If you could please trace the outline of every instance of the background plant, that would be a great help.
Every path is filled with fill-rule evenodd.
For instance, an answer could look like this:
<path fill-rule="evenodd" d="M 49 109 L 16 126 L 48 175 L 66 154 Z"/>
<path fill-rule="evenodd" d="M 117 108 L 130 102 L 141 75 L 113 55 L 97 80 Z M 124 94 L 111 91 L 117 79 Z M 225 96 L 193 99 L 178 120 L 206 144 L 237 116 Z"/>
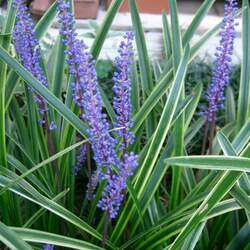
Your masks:
<path fill-rule="evenodd" d="M 199 156 L 201 148 L 200 138 L 203 133 L 204 118 L 199 115 L 200 107 L 205 101 L 203 90 L 210 81 L 211 73 L 204 74 L 199 62 L 194 64 L 194 58 L 209 38 L 218 33 L 221 24 L 216 24 L 190 48 L 189 43 L 200 24 L 215 1 L 207 0 L 203 2 L 186 31 L 180 31 L 176 1 L 170 0 L 170 18 L 163 14 L 163 28 L 165 51 L 163 62 L 155 63 L 149 61 L 143 30 L 135 1 L 129 0 L 138 60 L 132 72 L 132 88 L 133 124 L 132 131 L 135 135 L 135 141 L 131 148 L 139 157 L 139 165 L 133 178 L 127 182 L 126 198 L 117 217 L 108 224 L 106 246 L 101 246 L 105 217 L 102 211 L 96 207 L 105 184 L 99 186 L 94 200 L 90 202 L 86 199 L 87 184 L 89 180 L 86 162 L 78 175 L 74 175 L 73 170 L 79 148 L 88 141 L 85 122 L 78 118 L 79 110 L 74 104 L 70 85 L 71 81 L 64 51 L 65 47 L 59 35 L 51 51 L 51 56 L 42 56 L 41 61 L 48 80 L 48 88 L 44 87 L 34 76 L 21 65 L 11 45 L 15 16 L 15 10 L 9 0 L 0 40 L 0 168 L 0 217 L 0 240 L 10 249 L 40 249 L 45 244 L 53 244 L 57 248 L 92 249 L 249 249 L 249 202 L 250 186 L 248 173 L 249 169 L 249 71 L 250 64 L 249 53 L 249 2 L 244 0 L 238 14 L 242 15 L 242 38 L 243 56 L 239 80 L 239 68 L 237 74 L 232 69 L 231 84 L 226 91 L 225 109 L 219 113 L 213 145 L 213 156 Z M 30 95 L 27 86 L 44 98 L 49 107 L 49 117 L 57 124 L 57 128 L 50 133 L 55 147 L 55 153 L 50 154 L 47 138 L 42 128 L 37 121 L 37 108 Z M 113 20 L 122 0 L 114 0 L 102 24 L 98 29 L 90 51 L 93 57 L 97 60 Z M 110 85 L 109 89 L 105 79 L 99 86 L 104 105 L 104 110 L 110 122 L 114 120 L 114 111 L 111 104 L 113 96 L 110 89 L 113 85 L 112 72 L 98 78 L 106 78 Z M 56 2 L 45 14 L 35 27 L 37 39 L 41 41 L 57 15 Z M 54 166 L 55 161 L 59 167 L 60 186 Z M 91 165 L 96 166 L 90 154 Z M 54 58 L 54 63 L 50 64 L 50 58 Z M 198 71 L 193 71 L 193 67 L 198 67 Z"/>

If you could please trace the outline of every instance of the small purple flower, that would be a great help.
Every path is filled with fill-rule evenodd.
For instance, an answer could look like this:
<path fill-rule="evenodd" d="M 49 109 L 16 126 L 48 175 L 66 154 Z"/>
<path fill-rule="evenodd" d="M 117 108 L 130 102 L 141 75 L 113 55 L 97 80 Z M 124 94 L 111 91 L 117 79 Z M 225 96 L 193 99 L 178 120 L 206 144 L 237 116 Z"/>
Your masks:
<path fill-rule="evenodd" d="M 235 19 L 237 8 L 237 2 L 234 0 L 226 0 L 225 7 L 225 13 L 221 28 L 220 37 L 220 44 L 217 48 L 217 52 L 215 53 L 216 59 L 214 65 L 212 81 L 210 86 L 208 90 L 207 97 L 209 104 L 208 109 L 203 113 L 209 122 L 215 121 L 216 117 L 216 114 L 219 109 L 223 108 L 223 103 L 225 98 L 224 93 L 226 86 L 228 86 L 229 82 L 230 69 L 230 65 L 232 58 L 235 36 L 236 38 L 236 32 L 235 28 L 237 24 L 235 21 Z"/>
<path fill-rule="evenodd" d="M 113 78 L 115 83 L 113 89 L 114 93 L 113 106 L 115 111 L 117 115 L 116 120 L 114 126 L 118 128 L 117 133 L 122 139 L 121 150 L 127 148 L 129 144 L 132 144 L 134 140 L 133 141 L 134 135 L 130 130 L 133 124 L 132 121 L 132 115 L 131 92 L 131 81 L 130 76 L 131 70 L 131 66 L 133 63 L 133 44 L 132 46 L 133 38 L 133 32 L 127 32 L 124 37 L 124 39 L 121 43 L 118 51 L 119 55 L 115 61 L 116 71 Z"/>
<path fill-rule="evenodd" d="M 74 167 L 74 174 L 77 175 L 80 171 L 84 162 L 85 162 L 87 153 L 87 146 L 88 145 L 85 144 L 81 145 L 81 146 L 78 153 L 76 161 L 76 165 Z"/>
<path fill-rule="evenodd" d="M 49 244 L 45 244 L 45 246 L 44 244 L 42 250 L 54 250 L 54 245 Z"/>
<path fill-rule="evenodd" d="M 133 174 L 138 165 L 138 156 L 132 153 L 128 154 L 124 154 L 124 161 L 120 167 L 120 170 L 118 174 L 116 173 L 111 174 L 107 179 L 108 183 L 103 192 L 102 198 L 99 202 L 98 205 L 102 210 L 107 211 L 111 219 L 114 219 L 117 215 L 124 198 L 124 192 L 126 188 L 126 183 L 127 179 L 131 176 L 133 176 Z"/>
<path fill-rule="evenodd" d="M 54 121 L 53 120 L 50 124 L 49 129 L 50 131 L 56 129 L 57 127 Z"/>
<path fill-rule="evenodd" d="M 16 16 L 17 20 L 15 26 L 13 34 L 13 39 L 16 51 L 18 55 L 23 66 L 46 87 L 48 87 L 47 79 L 42 68 L 40 64 L 41 56 L 41 52 L 40 47 L 35 35 L 34 28 L 34 23 L 33 21 L 25 0 L 14 0 L 13 5 L 16 10 Z M 35 94 L 34 99 L 37 104 L 39 108 L 39 112 L 41 116 L 41 120 L 39 120 L 40 125 L 45 123 L 47 110 L 45 100 L 40 96 Z M 55 129 L 54 122 L 51 127 L 51 128 Z M 34 90 L 30 88 L 31 92 Z"/>

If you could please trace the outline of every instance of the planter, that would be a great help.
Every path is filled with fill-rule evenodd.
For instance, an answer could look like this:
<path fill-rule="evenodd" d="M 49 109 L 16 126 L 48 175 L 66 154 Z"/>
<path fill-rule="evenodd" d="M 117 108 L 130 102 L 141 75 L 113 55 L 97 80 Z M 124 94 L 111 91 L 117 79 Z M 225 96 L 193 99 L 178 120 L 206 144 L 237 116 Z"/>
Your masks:
<path fill-rule="evenodd" d="M 136 3 L 140 12 L 143 13 L 159 14 L 164 10 L 168 12 L 169 9 L 168 0 L 136 0 Z M 120 9 L 120 12 L 127 12 L 129 11 L 129 7 L 128 0 L 125 0 Z M 108 8 L 112 1 L 113 0 L 106 0 L 106 8 Z"/>
<path fill-rule="evenodd" d="M 49 7 L 53 2 L 52 0 L 34 0 L 32 3 L 32 12 L 34 15 L 39 17 L 43 15 L 43 14 Z"/>
<path fill-rule="evenodd" d="M 75 15 L 77 19 L 92 19 L 97 17 L 97 15 L 99 7 L 99 0 L 74 0 L 74 3 Z M 42 16 L 43 14 L 49 7 L 54 1 L 55 0 L 34 0 L 32 4 L 32 13 L 37 16 Z"/>
<path fill-rule="evenodd" d="M 99 6 L 99 0 L 74 0 L 75 15 L 77 19 L 93 19 L 97 17 Z"/>

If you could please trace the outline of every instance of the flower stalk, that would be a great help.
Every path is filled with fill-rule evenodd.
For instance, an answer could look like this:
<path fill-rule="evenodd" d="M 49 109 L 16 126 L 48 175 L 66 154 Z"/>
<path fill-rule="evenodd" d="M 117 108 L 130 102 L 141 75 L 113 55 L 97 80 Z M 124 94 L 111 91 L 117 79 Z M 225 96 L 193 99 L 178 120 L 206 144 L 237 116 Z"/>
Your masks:
<path fill-rule="evenodd" d="M 207 92 L 208 107 L 206 111 L 203 113 L 206 119 L 205 131 L 203 143 L 202 148 L 202 154 L 204 154 L 206 149 L 207 139 L 209 142 L 209 153 L 212 154 L 212 147 L 213 139 L 215 134 L 216 124 L 217 112 L 224 107 L 224 101 L 225 89 L 229 84 L 232 56 L 234 47 L 234 43 L 236 35 L 236 28 L 237 24 L 235 19 L 237 10 L 237 1 L 233 0 L 226 0 L 224 8 L 225 12 L 223 20 L 221 27 L 220 38 L 220 44 L 216 49 L 214 66 L 211 84 Z"/>

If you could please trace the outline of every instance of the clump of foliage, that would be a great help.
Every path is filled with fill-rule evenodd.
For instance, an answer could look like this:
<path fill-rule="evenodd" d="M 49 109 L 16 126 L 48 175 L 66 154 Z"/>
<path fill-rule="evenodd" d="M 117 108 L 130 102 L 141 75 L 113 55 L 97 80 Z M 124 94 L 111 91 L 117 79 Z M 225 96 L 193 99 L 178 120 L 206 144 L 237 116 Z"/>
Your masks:
<path fill-rule="evenodd" d="M 72 0 L 57 0 L 35 26 L 25 0 L 10 0 L 0 35 L 0 232 L 1 248 L 26 250 L 33 249 L 179 249 L 246 249 L 250 247 L 249 207 L 250 184 L 249 178 L 250 82 L 249 44 L 250 10 L 248 0 L 243 0 L 241 7 L 233 0 L 225 0 L 225 16 L 223 20 L 204 34 L 191 48 L 189 44 L 200 24 L 216 0 L 204 0 L 187 30 L 182 32 L 179 26 L 176 0 L 169 0 L 171 20 L 163 13 L 164 59 L 161 63 L 151 62 L 148 56 L 143 29 L 135 0 L 129 0 L 134 32 L 126 32 L 114 62 L 99 60 L 100 52 L 122 0 L 114 0 L 95 36 L 92 46 L 88 48 L 76 33 Z M 219 33 L 221 39 L 215 62 L 210 66 L 194 60 L 199 51 L 210 38 Z M 236 25 L 235 18 L 242 15 L 242 38 L 243 56 L 241 65 L 233 69 L 230 59 L 233 52 Z M 54 19 L 59 16 L 60 32 L 51 51 L 47 54 L 40 50 L 40 43 Z M 136 49 L 138 58 L 133 57 Z"/>

